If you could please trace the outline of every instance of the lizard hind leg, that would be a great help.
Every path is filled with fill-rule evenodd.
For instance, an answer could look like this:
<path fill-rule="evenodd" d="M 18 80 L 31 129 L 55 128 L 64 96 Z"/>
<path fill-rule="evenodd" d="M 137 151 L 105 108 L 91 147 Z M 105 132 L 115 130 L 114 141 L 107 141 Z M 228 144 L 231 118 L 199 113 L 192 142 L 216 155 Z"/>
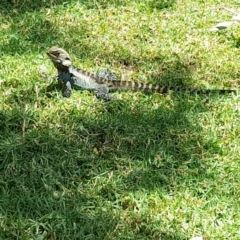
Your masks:
<path fill-rule="evenodd" d="M 97 99 L 102 99 L 106 101 L 110 101 L 114 99 L 112 95 L 109 92 L 109 91 L 108 87 L 104 86 L 100 86 L 95 90 L 94 91 L 95 95 Z"/>
<path fill-rule="evenodd" d="M 117 81 L 118 79 L 115 73 L 114 73 L 110 70 L 108 68 L 106 69 L 101 69 L 97 71 L 96 75 L 101 78 L 103 78 L 107 80 L 113 81 Z"/>
<path fill-rule="evenodd" d="M 114 99 L 114 98 L 109 92 L 109 88 L 105 86 L 100 86 L 94 91 L 95 93 L 96 98 L 100 99 L 104 99 L 106 101 L 110 101 Z M 107 69 L 100 69 L 96 74 L 98 77 L 103 78 L 110 81 L 117 81 L 118 79 L 116 75 L 111 70 Z"/>

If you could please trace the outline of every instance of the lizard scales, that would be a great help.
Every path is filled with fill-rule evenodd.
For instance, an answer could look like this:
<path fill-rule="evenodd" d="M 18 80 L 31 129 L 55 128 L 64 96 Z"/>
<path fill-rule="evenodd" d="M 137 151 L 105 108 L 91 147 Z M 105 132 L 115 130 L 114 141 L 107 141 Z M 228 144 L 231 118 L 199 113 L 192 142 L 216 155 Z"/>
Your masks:
<path fill-rule="evenodd" d="M 47 54 L 52 61 L 58 72 L 58 77 L 65 85 L 65 89 L 63 92 L 63 97 L 70 97 L 72 88 L 89 90 L 93 90 L 98 98 L 102 98 L 106 100 L 111 100 L 111 97 L 109 93 L 110 90 L 118 89 L 141 90 L 149 92 L 150 91 L 161 93 L 166 93 L 170 91 L 187 91 L 193 93 L 201 94 L 218 93 L 236 93 L 236 90 L 229 89 L 219 89 L 215 90 L 205 89 L 207 90 L 199 89 L 183 89 L 182 87 L 170 86 L 163 86 L 143 83 L 131 81 L 126 81 L 112 80 L 104 78 L 88 72 L 82 69 L 77 68 L 73 65 L 69 55 L 64 49 L 55 46 L 50 48 L 47 52 Z"/>

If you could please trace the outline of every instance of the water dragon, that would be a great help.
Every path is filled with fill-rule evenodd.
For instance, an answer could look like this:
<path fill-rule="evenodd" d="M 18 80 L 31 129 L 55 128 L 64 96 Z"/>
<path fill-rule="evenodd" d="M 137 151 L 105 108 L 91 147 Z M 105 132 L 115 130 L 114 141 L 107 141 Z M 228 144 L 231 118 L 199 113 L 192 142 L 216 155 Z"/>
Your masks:
<path fill-rule="evenodd" d="M 134 90 L 140 90 L 150 92 L 166 93 L 170 91 L 187 91 L 193 93 L 199 94 L 220 93 L 236 93 L 236 90 L 228 89 L 219 89 L 215 90 L 205 89 L 183 89 L 182 87 L 170 86 L 163 86 L 143 83 L 131 81 L 121 81 L 105 77 L 98 76 L 81 69 L 74 66 L 68 52 L 61 48 L 55 46 L 50 48 L 47 52 L 48 57 L 50 58 L 58 72 L 57 78 L 65 85 L 63 92 L 63 97 L 70 97 L 72 90 L 72 88 L 77 89 L 81 89 L 85 90 L 94 91 L 97 98 L 100 98 L 108 101 L 112 99 L 109 91 L 117 89 Z"/>

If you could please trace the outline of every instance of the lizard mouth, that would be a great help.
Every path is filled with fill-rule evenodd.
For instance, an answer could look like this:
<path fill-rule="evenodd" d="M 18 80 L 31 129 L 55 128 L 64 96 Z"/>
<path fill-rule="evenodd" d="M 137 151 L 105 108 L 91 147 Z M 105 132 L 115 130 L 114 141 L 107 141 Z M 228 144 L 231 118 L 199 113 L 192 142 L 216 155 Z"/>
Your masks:
<path fill-rule="evenodd" d="M 47 54 L 52 61 L 56 63 L 60 64 L 66 67 L 68 67 L 72 64 L 71 60 L 67 57 L 63 58 L 60 57 L 58 53 L 57 55 L 54 53 L 52 53 L 48 51 Z"/>
<path fill-rule="evenodd" d="M 57 60 L 57 56 L 56 56 L 53 54 L 49 52 L 47 52 L 47 54 L 51 59 L 56 60 Z"/>
<path fill-rule="evenodd" d="M 54 54 L 48 53 L 46 54 L 49 56 L 53 63 L 60 67 L 60 66 L 63 67 L 67 67 L 67 68 L 71 66 L 72 64 L 71 60 L 65 59 L 60 59 L 56 56 Z"/>

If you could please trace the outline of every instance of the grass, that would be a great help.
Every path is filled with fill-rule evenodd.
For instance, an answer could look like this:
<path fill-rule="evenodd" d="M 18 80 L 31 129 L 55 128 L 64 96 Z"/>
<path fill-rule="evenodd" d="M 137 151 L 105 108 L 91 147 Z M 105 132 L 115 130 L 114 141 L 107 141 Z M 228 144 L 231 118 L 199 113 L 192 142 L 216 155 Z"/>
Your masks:
<path fill-rule="evenodd" d="M 70 99 L 63 99 L 59 90 L 55 85 L 51 87 L 38 73 L 39 66 L 46 65 L 51 76 L 57 73 L 44 52 L 54 44 L 63 47 L 70 53 L 76 66 L 95 72 L 101 68 L 108 67 L 118 74 L 121 79 L 137 80 L 143 82 L 198 88 L 238 88 L 240 63 L 239 44 L 239 25 L 217 33 L 207 31 L 219 20 L 230 20 L 230 12 L 215 7 L 226 6 L 239 10 L 238 1 L 214 1 L 157 1 L 145 0 L 123 1 L 73 1 L 3 1 L 0 8 L 0 149 L 0 239 L 142 239 L 183 240 L 198 236 L 208 239 L 239 239 L 240 220 L 239 207 L 240 192 L 239 161 L 240 156 L 239 97 L 232 95 L 220 95 L 198 96 L 185 93 L 161 95 L 138 92 L 114 92 L 116 99 L 108 104 L 95 100 L 92 93 L 85 91 L 74 91 Z"/>

